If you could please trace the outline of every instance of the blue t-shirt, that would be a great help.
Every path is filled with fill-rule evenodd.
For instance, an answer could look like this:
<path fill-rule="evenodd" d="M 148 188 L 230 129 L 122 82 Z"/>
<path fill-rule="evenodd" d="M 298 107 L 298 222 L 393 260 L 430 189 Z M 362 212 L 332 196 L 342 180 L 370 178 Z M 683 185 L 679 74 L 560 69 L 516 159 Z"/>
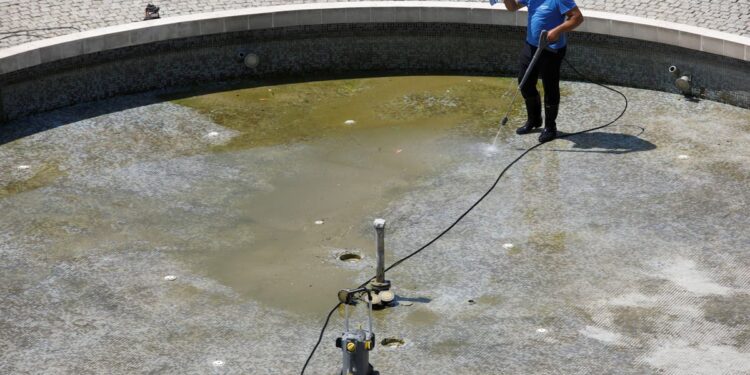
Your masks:
<path fill-rule="evenodd" d="M 551 30 L 561 24 L 565 21 L 565 14 L 577 6 L 574 0 L 518 0 L 519 3 L 528 7 L 527 43 L 538 47 L 539 38 L 542 30 Z M 564 32 L 557 42 L 550 44 L 549 47 L 553 49 L 560 49 L 566 46 L 567 42 Z"/>

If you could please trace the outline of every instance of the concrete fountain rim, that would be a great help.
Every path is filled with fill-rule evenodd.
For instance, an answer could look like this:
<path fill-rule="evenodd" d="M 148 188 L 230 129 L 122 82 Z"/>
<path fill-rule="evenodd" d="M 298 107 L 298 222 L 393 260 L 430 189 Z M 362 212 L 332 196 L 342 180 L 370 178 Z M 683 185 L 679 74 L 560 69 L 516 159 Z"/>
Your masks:
<path fill-rule="evenodd" d="M 0 50 L 0 75 L 9 73 L 69 58 L 105 51 L 169 40 L 250 30 L 328 24 L 397 23 L 451 23 L 525 27 L 527 22 L 526 11 L 510 12 L 503 7 L 469 2 L 418 1 L 364 1 L 360 2 L 316 3 L 258 7 L 185 15 L 94 29 L 27 43 Z M 642 40 L 680 47 L 744 61 L 750 61 L 750 38 L 699 27 L 601 11 L 585 10 L 586 21 L 577 32 L 582 32 Z"/>

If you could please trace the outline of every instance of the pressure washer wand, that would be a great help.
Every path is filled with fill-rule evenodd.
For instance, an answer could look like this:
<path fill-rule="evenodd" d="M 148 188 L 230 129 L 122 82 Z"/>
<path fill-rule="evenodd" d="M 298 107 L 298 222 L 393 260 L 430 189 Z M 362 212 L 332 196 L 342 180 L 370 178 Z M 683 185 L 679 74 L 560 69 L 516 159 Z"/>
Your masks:
<path fill-rule="evenodd" d="M 541 56 L 541 54 L 548 46 L 548 30 L 542 30 L 539 40 L 538 47 L 531 61 L 514 93 L 512 100 L 501 122 L 501 126 L 505 126 L 508 121 L 510 112 L 511 112 L 518 94 L 529 78 L 531 73 Z M 498 131 L 493 141 L 493 146 L 494 146 L 500 133 L 500 128 Z"/>

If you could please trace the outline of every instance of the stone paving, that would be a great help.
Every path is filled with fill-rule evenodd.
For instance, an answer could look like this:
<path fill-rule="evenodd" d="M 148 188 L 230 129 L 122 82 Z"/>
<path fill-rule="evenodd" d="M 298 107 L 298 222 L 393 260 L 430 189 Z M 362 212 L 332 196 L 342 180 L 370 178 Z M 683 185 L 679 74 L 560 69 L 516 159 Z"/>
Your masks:
<path fill-rule="evenodd" d="M 38 39 L 62 35 L 73 32 L 139 21 L 143 18 L 145 2 L 132 0 L 76 0 L 63 2 L 55 0 L 34 0 L 30 1 L 10 0 L 0 0 L 0 49 Z M 678 0 L 669 0 L 658 2 L 642 0 L 579 0 L 578 4 L 585 9 L 598 10 L 631 15 L 704 27 L 716 30 L 750 37 L 750 0 L 704 0 L 700 1 Z M 251 7 L 313 2 L 302 0 L 221 0 L 209 1 L 187 0 L 164 0 L 155 2 L 161 9 L 162 17 Z M 319 3 L 326 0 L 314 0 Z"/>

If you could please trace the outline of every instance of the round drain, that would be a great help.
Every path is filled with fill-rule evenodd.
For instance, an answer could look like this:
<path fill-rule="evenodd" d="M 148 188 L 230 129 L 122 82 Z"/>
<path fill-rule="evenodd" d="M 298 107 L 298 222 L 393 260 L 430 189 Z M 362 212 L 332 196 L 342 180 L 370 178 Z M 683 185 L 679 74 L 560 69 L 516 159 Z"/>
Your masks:
<path fill-rule="evenodd" d="M 361 255 L 355 253 L 351 253 L 347 252 L 340 255 L 339 258 L 340 261 L 353 263 L 354 262 L 358 262 L 362 259 Z"/>
<path fill-rule="evenodd" d="M 392 338 L 386 338 L 381 341 L 381 345 L 392 348 L 397 348 L 403 346 L 405 343 L 403 339 L 398 338 L 394 338 L 390 337 Z"/>

